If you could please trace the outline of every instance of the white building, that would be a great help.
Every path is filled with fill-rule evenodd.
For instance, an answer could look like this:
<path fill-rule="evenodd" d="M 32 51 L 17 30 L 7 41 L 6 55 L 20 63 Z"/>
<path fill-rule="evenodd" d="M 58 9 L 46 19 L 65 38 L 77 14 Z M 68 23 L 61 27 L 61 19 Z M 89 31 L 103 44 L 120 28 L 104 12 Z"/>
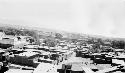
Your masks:
<path fill-rule="evenodd" d="M 0 40 L 2 40 L 2 39 L 5 35 L 5 33 L 4 32 L 0 32 Z"/>

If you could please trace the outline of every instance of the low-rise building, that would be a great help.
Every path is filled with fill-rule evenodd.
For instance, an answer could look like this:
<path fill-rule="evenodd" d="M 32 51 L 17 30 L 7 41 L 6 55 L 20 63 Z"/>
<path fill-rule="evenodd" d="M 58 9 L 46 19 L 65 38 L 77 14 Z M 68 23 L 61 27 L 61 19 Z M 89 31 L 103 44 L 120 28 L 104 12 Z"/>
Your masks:
<path fill-rule="evenodd" d="M 34 52 L 22 52 L 24 53 L 17 54 L 16 53 L 14 57 L 10 57 L 10 61 L 15 64 L 26 65 L 27 66 L 38 67 L 36 66 L 40 63 L 37 63 L 39 57 L 38 53 Z"/>
<path fill-rule="evenodd" d="M 18 48 L 23 48 L 23 46 L 30 43 L 31 42 L 27 41 L 27 37 L 29 36 L 14 36 L 10 35 L 6 35 L 3 37 L 2 38 L 0 41 L 0 48 L 2 48 L 4 49 L 14 46 L 12 47 L 17 49 Z"/>

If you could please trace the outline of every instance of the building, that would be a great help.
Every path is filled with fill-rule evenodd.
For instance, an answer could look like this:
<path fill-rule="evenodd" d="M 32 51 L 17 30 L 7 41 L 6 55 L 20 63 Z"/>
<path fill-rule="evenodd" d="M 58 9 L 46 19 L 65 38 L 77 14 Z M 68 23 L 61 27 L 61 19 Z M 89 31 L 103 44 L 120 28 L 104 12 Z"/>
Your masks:
<path fill-rule="evenodd" d="M 5 35 L 5 33 L 4 32 L 0 32 L 0 40 L 2 40 L 2 39 Z"/>
<path fill-rule="evenodd" d="M 16 54 L 15 53 L 14 57 L 10 57 L 10 61 L 15 64 L 23 65 L 28 66 L 32 66 L 32 67 L 36 68 L 39 63 L 38 64 L 38 60 L 39 56 L 38 53 L 34 52 L 22 52 L 24 53 Z"/>
<path fill-rule="evenodd" d="M 23 46 L 26 45 L 30 43 L 30 41 L 31 37 L 27 36 L 17 36 L 7 35 L 3 35 L 5 36 L 1 38 L 0 43 L 0 48 L 6 49 L 13 46 L 13 48 L 17 49 L 25 47 Z M 2 35 L 1 34 L 1 36 L 2 36 Z"/>

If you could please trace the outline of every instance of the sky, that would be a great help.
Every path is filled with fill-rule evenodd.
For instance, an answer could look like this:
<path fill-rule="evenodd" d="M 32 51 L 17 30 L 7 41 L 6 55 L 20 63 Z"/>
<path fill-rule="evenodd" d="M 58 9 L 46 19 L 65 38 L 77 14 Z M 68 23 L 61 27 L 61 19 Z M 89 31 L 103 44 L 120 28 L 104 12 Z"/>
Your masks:
<path fill-rule="evenodd" d="M 125 36 L 125 0 L 0 0 L 0 23 L 14 24 L 19 25 L 25 25 L 33 27 L 47 28 L 52 29 L 61 30 L 71 32 L 75 32 L 88 34 L 101 35 L 111 37 L 120 37 L 124 38 Z"/>

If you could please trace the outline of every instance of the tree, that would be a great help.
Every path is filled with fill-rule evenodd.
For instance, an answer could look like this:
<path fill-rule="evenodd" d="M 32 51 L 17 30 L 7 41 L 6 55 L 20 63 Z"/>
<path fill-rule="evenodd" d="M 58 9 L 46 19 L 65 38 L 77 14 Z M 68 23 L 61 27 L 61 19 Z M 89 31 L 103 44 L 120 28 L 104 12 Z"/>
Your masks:
<path fill-rule="evenodd" d="M 57 33 L 55 34 L 55 38 L 60 39 L 64 36 L 61 35 L 63 34 Z"/>
<path fill-rule="evenodd" d="M 75 39 L 71 39 L 72 44 L 73 43 L 75 43 L 79 40 Z"/>
<path fill-rule="evenodd" d="M 90 48 L 91 52 L 97 53 L 101 51 L 103 49 L 100 48 L 100 44 L 98 43 L 94 44 L 93 43 L 91 50 Z"/>
<path fill-rule="evenodd" d="M 55 47 L 57 44 L 58 42 L 59 41 L 54 39 L 50 38 L 52 39 L 48 38 L 44 40 L 43 43 L 44 43 L 48 46 L 51 47 Z"/>
<path fill-rule="evenodd" d="M 114 40 L 113 42 L 112 40 L 112 47 L 115 48 L 120 49 L 124 49 L 125 47 L 125 41 L 118 41 Z"/>

